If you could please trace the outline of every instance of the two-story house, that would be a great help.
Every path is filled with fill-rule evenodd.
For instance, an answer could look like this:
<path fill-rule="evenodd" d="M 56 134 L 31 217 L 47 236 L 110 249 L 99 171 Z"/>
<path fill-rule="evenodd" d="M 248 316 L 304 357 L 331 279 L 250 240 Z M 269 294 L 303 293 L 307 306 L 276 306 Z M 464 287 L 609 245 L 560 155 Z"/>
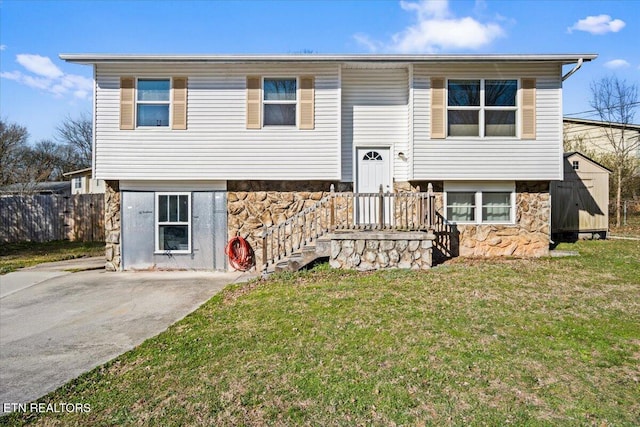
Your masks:
<path fill-rule="evenodd" d="M 548 253 L 550 226 L 549 182 L 562 179 L 562 82 L 584 62 L 596 58 L 596 54 L 504 55 L 145 55 L 65 54 L 60 57 L 69 62 L 93 65 L 95 75 L 93 177 L 106 181 L 107 266 L 112 269 L 166 268 L 225 269 L 224 245 L 237 234 L 247 238 L 259 256 L 259 239 L 264 229 L 282 222 L 321 199 L 334 184 L 335 190 L 360 193 L 424 191 L 430 182 L 434 187 L 439 215 L 456 229 L 456 253 L 462 256 L 540 256 Z M 577 64 L 573 70 L 563 70 L 563 66 Z"/>

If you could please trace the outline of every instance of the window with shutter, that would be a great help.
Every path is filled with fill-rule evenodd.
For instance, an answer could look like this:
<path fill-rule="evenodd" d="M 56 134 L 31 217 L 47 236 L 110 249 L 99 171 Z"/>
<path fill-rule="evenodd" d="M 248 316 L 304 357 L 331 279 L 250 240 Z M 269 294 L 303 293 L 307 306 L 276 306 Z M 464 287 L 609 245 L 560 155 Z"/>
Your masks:
<path fill-rule="evenodd" d="M 246 129 L 260 129 L 264 127 L 282 126 L 293 127 L 303 130 L 313 130 L 315 126 L 315 78 L 311 76 L 289 77 L 274 77 L 248 76 L 246 86 Z"/>
<path fill-rule="evenodd" d="M 120 130 L 132 130 L 138 127 L 162 127 L 183 130 L 187 128 L 187 91 L 188 81 L 187 77 L 161 78 L 148 78 L 120 77 Z"/>

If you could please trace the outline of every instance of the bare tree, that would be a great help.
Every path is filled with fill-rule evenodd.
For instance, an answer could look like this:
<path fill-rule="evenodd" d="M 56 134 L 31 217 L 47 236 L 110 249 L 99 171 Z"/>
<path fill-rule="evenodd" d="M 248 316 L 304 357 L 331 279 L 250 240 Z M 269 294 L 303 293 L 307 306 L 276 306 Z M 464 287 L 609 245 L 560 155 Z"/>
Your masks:
<path fill-rule="evenodd" d="M 591 83 L 591 106 L 597 113 L 601 121 L 610 124 L 604 128 L 604 134 L 611 150 L 616 192 L 616 226 L 620 226 L 622 205 L 622 189 L 625 182 L 632 178 L 638 167 L 638 160 L 636 156 L 640 143 L 637 137 L 632 138 L 630 132 L 626 132 L 628 124 L 633 124 L 636 109 L 640 103 L 638 88 L 637 84 L 628 84 L 625 80 L 621 80 L 614 76 L 610 76 Z"/>
<path fill-rule="evenodd" d="M 72 147 L 77 154 L 79 161 L 79 167 L 87 167 L 91 166 L 92 152 L 93 128 L 92 121 L 89 115 L 85 113 L 76 118 L 68 117 L 56 128 L 56 140 L 60 143 Z"/>
<path fill-rule="evenodd" d="M 0 120 L 0 185 L 5 185 L 14 183 L 17 179 L 17 174 L 20 169 L 20 165 L 22 160 L 22 153 L 27 147 L 28 132 L 26 128 L 15 123 L 9 123 L 4 120 Z"/>
<path fill-rule="evenodd" d="M 65 157 L 65 148 L 60 146 L 51 140 L 40 140 L 35 145 L 24 152 L 23 159 L 25 167 L 25 178 L 22 180 L 26 183 L 34 183 L 48 181 L 54 181 L 62 179 L 62 174 L 68 166 Z"/>

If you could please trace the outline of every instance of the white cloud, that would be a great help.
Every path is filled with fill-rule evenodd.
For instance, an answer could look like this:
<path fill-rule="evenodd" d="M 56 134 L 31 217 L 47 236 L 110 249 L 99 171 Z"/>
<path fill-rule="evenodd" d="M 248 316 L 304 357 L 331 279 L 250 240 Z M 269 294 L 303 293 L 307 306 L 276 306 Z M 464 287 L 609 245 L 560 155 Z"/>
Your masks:
<path fill-rule="evenodd" d="M 27 73 L 18 70 L 0 73 L 0 78 L 16 81 L 32 88 L 48 92 L 59 98 L 69 95 L 81 99 L 89 99 L 93 89 L 93 79 L 82 76 L 73 74 L 66 74 L 49 59 L 51 58 L 38 55 L 26 54 L 21 54 L 16 56 L 16 61 L 26 69 Z"/>
<path fill-rule="evenodd" d="M 356 41 L 357 42 L 371 52 L 376 52 L 383 49 L 383 44 L 379 42 L 372 39 L 367 35 L 362 33 L 358 33 L 353 36 Z"/>
<path fill-rule="evenodd" d="M 594 35 L 602 35 L 611 32 L 617 32 L 624 28 L 626 24 L 625 22 L 619 19 L 613 19 L 608 15 L 603 14 L 596 16 L 589 16 L 576 22 L 573 26 L 570 27 L 566 30 L 570 33 L 574 30 L 589 32 Z"/>
<path fill-rule="evenodd" d="M 0 51 L 2 51 L 6 50 L 7 46 L 4 44 L 0 44 Z"/>
<path fill-rule="evenodd" d="M 616 69 L 625 68 L 630 66 L 630 63 L 623 59 L 616 59 L 607 62 L 603 65 L 607 68 L 612 69 Z"/>
<path fill-rule="evenodd" d="M 38 55 L 26 54 L 19 54 L 16 58 L 17 62 L 29 71 L 44 77 L 53 78 L 61 77 L 64 73 L 52 62 L 50 58 Z"/>
<path fill-rule="evenodd" d="M 354 34 L 354 39 L 370 51 L 374 52 L 379 50 L 403 53 L 427 53 L 446 50 L 478 49 L 491 43 L 496 39 L 506 34 L 500 25 L 493 22 L 483 23 L 471 17 L 456 17 L 449 8 L 448 0 L 423 0 L 416 2 L 403 1 L 399 4 L 403 10 L 416 14 L 416 23 L 393 35 L 388 43 L 373 40 L 366 34 Z"/>
<path fill-rule="evenodd" d="M 1 72 L 0 74 L 0 78 L 3 78 L 11 80 L 18 81 L 20 80 L 22 74 L 18 71 L 14 71 L 10 72 Z"/>

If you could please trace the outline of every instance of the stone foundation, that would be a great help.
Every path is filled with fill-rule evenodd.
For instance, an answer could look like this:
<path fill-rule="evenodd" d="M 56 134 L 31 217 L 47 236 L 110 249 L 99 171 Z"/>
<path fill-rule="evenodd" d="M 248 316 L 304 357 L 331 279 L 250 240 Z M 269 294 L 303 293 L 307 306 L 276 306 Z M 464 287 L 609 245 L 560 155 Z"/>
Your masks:
<path fill-rule="evenodd" d="M 335 191 L 352 191 L 351 183 L 343 183 L 328 181 L 228 181 L 227 186 L 228 239 L 238 235 L 246 239 L 254 251 L 257 266 L 262 265 L 262 233 L 266 227 L 281 223 L 308 207 L 312 206 L 329 193 L 331 185 L 335 185 Z"/>
<path fill-rule="evenodd" d="M 432 265 L 432 243 L 435 238 L 434 234 L 421 232 L 371 232 L 341 233 L 331 233 L 326 237 L 331 240 L 330 264 L 332 268 L 353 269 L 361 271 L 396 268 L 407 269 L 429 269 Z"/>
<path fill-rule="evenodd" d="M 550 233 L 550 199 L 548 182 L 516 182 L 516 220 L 514 225 L 457 225 L 459 248 L 459 255 L 465 257 L 491 257 L 495 256 L 536 257 L 549 255 Z"/>
<path fill-rule="evenodd" d="M 550 205 L 549 182 L 543 181 L 522 181 L 516 183 L 516 217 L 515 224 L 476 225 L 466 224 L 460 224 L 452 226 L 441 224 L 437 228 L 437 238 L 434 244 L 435 252 L 442 254 L 444 258 L 452 256 L 477 257 L 511 256 L 516 257 L 534 257 L 547 256 L 549 252 L 550 236 Z M 428 182 L 394 182 L 395 191 L 402 192 L 426 191 Z M 444 212 L 443 181 L 432 181 L 435 197 L 435 204 L 436 210 L 441 216 Z"/>
<path fill-rule="evenodd" d="M 434 256 L 439 259 L 453 256 L 476 257 L 510 256 L 517 257 L 536 257 L 545 256 L 549 254 L 550 208 L 549 182 L 516 182 L 516 224 L 471 225 L 467 224 L 451 225 L 443 223 L 436 227 L 436 237 L 434 241 L 429 240 L 429 267 Z M 352 191 L 352 184 L 326 181 L 229 181 L 228 186 L 227 205 L 229 238 L 236 235 L 246 238 L 254 250 L 257 266 L 262 264 L 261 235 L 265 228 L 282 222 L 316 203 L 329 193 L 332 182 L 337 192 Z M 379 260 L 373 258 L 373 254 L 357 251 L 363 244 L 354 242 L 367 240 L 359 237 L 352 239 L 342 238 L 340 248 L 331 259 L 332 265 L 342 268 L 355 268 L 361 270 L 380 268 L 425 268 L 421 262 L 407 266 L 408 255 L 396 259 L 397 248 L 384 249 Z M 429 182 L 394 182 L 395 192 L 426 191 Z M 444 210 L 443 201 L 443 181 L 432 181 L 436 198 L 436 211 L 442 214 Z M 339 216 L 351 217 L 353 212 L 347 212 L 345 201 L 339 198 L 335 200 Z M 385 247 L 392 243 L 388 238 Z M 353 245 L 353 254 L 344 255 L 352 250 Z M 405 250 L 403 242 L 400 249 Z M 421 253 L 417 259 L 423 259 Z M 293 230 L 294 235 L 300 231 Z M 400 242 L 408 239 L 402 238 Z"/>
<path fill-rule="evenodd" d="M 121 224 L 120 220 L 121 216 L 121 197 L 119 187 L 119 181 L 109 180 L 105 182 L 105 237 L 106 247 L 105 252 L 106 260 L 105 269 L 108 271 L 119 271 L 121 268 Z"/>

